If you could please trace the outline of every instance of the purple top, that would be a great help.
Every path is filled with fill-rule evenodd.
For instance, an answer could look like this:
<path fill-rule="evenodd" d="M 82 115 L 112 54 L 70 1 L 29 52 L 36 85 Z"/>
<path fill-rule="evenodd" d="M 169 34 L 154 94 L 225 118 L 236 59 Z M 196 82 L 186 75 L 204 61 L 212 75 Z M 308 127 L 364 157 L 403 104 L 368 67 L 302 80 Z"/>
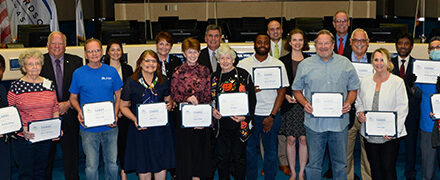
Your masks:
<path fill-rule="evenodd" d="M 59 58 L 58 59 L 60 60 L 60 64 L 62 73 L 64 72 L 64 55 Z M 54 72 L 56 69 L 56 61 L 55 63 L 56 58 L 55 58 L 50 55 L 48 56 L 50 56 Z M 56 74 L 55 75 L 56 77 Z"/>
<path fill-rule="evenodd" d="M 171 95 L 172 99 L 178 103 L 187 102 L 187 98 L 193 95 L 195 95 L 200 105 L 201 104 L 207 104 L 211 101 L 211 97 L 210 90 L 211 89 L 210 82 L 210 72 L 208 68 L 197 63 L 195 65 L 191 66 L 186 63 L 177 68 L 175 72 L 172 77 L 171 86 Z"/>

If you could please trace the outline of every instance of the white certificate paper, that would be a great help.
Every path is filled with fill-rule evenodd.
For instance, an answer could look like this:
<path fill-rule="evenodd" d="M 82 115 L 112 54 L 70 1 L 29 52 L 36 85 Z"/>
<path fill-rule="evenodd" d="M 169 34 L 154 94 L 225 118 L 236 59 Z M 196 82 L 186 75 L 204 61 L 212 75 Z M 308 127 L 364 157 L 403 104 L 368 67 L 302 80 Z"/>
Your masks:
<path fill-rule="evenodd" d="M 416 60 L 415 62 L 414 60 L 413 72 L 417 77 L 416 83 L 423 83 L 432 84 L 436 84 L 437 80 L 437 78 L 440 74 L 440 62 L 438 61 L 424 60 Z"/>
<path fill-rule="evenodd" d="M 312 115 L 315 117 L 341 117 L 342 115 L 343 97 L 342 93 L 312 93 L 312 104 L 313 110 Z"/>
<path fill-rule="evenodd" d="M 52 119 L 44 120 L 28 122 L 28 131 L 35 134 L 34 138 L 29 140 L 32 143 L 58 138 L 61 136 L 61 120 L 58 118 L 54 118 Z"/>
<path fill-rule="evenodd" d="M 18 111 L 16 107 L 14 106 L 10 106 L 8 107 L 0 108 L 0 134 L 6 134 L 12 132 L 20 131 L 22 128 L 22 124 L 20 116 Z"/>
<path fill-rule="evenodd" d="M 396 113 L 394 112 L 389 112 L 371 111 L 365 113 L 366 119 L 365 125 L 366 129 L 366 135 L 369 136 L 379 136 L 381 137 L 386 135 L 391 137 L 395 137 L 397 136 L 396 125 Z"/>
<path fill-rule="evenodd" d="M 162 103 L 141 104 L 138 105 L 138 126 L 143 127 L 149 127 L 166 126 L 168 123 L 168 113 L 165 102 L 160 102 Z"/>
<path fill-rule="evenodd" d="M 273 66 L 275 67 L 254 67 L 253 70 L 253 78 L 255 86 L 259 86 L 259 89 L 263 90 L 264 89 L 278 89 L 282 87 L 281 80 L 281 67 L 277 66 Z"/>
<path fill-rule="evenodd" d="M 239 92 L 241 93 L 223 93 L 219 94 L 218 99 L 218 108 L 220 113 L 223 117 L 234 116 L 245 116 L 249 114 L 248 94 L 243 92 Z"/>
<path fill-rule="evenodd" d="M 84 124 L 86 128 L 101 126 L 113 124 L 115 121 L 114 107 L 112 102 L 110 101 L 103 101 L 105 102 L 100 102 L 84 104 L 82 108 L 84 120 Z"/>
<path fill-rule="evenodd" d="M 369 75 L 373 74 L 373 66 L 369 63 L 362 63 L 352 62 L 353 65 L 355 69 L 360 80 L 364 77 Z"/>
<path fill-rule="evenodd" d="M 440 119 L 440 94 L 434 94 L 431 96 L 431 100 L 432 112 L 434 113 L 433 118 L 436 119 Z"/>
<path fill-rule="evenodd" d="M 195 105 L 187 104 L 189 105 L 184 105 L 183 104 L 181 114 L 182 112 L 182 126 L 186 128 L 195 127 L 207 127 L 211 126 L 212 122 L 212 107 L 208 104 L 201 104 Z"/>

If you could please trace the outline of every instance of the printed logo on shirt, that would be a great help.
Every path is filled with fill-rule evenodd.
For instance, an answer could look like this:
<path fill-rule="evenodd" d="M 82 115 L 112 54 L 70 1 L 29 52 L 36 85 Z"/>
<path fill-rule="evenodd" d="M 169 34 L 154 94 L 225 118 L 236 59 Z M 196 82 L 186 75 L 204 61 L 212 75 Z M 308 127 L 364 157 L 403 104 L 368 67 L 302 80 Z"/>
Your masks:
<path fill-rule="evenodd" d="M 112 77 L 101 77 L 101 80 L 112 80 Z"/>

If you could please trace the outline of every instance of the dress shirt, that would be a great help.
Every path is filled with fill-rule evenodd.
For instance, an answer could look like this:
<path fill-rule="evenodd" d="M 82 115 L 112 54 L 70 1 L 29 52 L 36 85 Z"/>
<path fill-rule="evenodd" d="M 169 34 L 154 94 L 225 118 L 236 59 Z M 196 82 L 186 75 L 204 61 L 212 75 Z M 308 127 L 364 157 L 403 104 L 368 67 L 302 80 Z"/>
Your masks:
<path fill-rule="evenodd" d="M 405 60 L 404 65 L 405 70 L 404 68 L 404 71 L 406 75 L 407 66 L 408 68 L 408 63 L 410 59 L 410 58 L 409 54 L 406 59 L 403 60 Z M 398 67 L 393 67 L 399 69 L 400 69 L 400 68 L 402 64 L 402 59 L 398 54 Z"/>
<path fill-rule="evenodd" d="M 364 54 L 361 59 L 358 59 L 355 53 L 353 51 L 351 57 L 352 62 L 355 62 L 368 63 L 367 54 L 367 53 Z"/>
<path fill-rule="evenodd" d="M 341 38 L 343 38 L 343 42 L 342 40 L 344 49 L 345 51 L 346 46 L 345 48 L 346 44 L 346 42 L 348 37 L 348 33 L 346 34 Z M 334 47 L 339 47 L 340 41 L 339 40 L 340 36 L 336 34 L 336 39 L 335 37 L 336 42 L 336 46 Z"/>

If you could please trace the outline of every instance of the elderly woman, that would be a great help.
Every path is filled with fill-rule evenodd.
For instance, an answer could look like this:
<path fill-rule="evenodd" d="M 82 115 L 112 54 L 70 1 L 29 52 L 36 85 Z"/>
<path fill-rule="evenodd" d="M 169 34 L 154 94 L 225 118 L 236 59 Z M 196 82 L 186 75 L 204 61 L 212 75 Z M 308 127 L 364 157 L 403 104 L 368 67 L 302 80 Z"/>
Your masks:
<path fill-rule="evenodd" d="M 11 172 L 10 163 L 10 143 L 7 142 L 7 136 L 5 135 L 1 135 L 0 133 L 0 173 L 4 179 L 10 179 Z M 7 92 L 4 86 L 0 84 L 0 108 L 8 106 L 7 97 L 6 99 Z M 5 61 L 4 57 L 0 54 L 0 82 L 2 78 L 5 68 Z"/>
<path fill-rule="evenodd" d="M 117 71 L 120 77 L 124 82 L 133 74 L 133 70 L 131 66 L 127 64 L 125 59 L 123 55 L 124 53 L 122 45 L 120 42 L 114 39 L 108 40 L 104 62 L 104 63 L 114 67 Z M 127 118 L 122 116 L 120 113 L 117 123 L 118 127 L 118 137 L 117 141 L 118 147 L 118 157 L 121 169 L 120 175 L 122 180 L 127 180 L 126 174 L 124 170 L 124 158 L 126 141 L 127 137 L 127 133 L 129 122 Z"/>
<path fill-rule="evenodd" d="M 120 109 L 123 114 L 132 121 L 128 130 L 124 169 L 128 171 L 135 170 L 138 174 L 140 180 L 151 179 L 153 173 L 155 180 L 165 180 L 167 169 L 175 168 L 175 153 L 170 126 L 142 128 L 138 128 L 137 119 L 137 104 L 144 104 L 168 101 L 167 108 L 171 110 L 172 103 L 170 99 L 169 81 L 162 75 L 161 66 L 157 54 L 151 50 L 145 50 L 136 62 L 136 69 L 133 75 L 128 79 L 124 85 L 121 97 Z"/>
<path fill-rule="evenodd" d="M 178 179 L 186 180 L 191 178 L 196 180 L 202 178 L 208 178 L 212 177 L 213 168 L 214 164 L 213 159 L 212 144 L 211 139 L 212 133 L 212 129 L 199 127 L 193 128 L 184 128 L 180 126 L 182 122 L 178 121 L 176 123 L 176 170 L 177 170 L 176 174 Z M 177 103 L 189 103 L 194 105 L 201 104 L 207 104 L 211 102 L 210 85 L 210 73 L 208 68 L 197 63 L 200 52 L 200 45 L 199 41 L 193 38 L 187 38 L 182 43 L 182 50 L 186 61 L 182 66 L 178 67 L 172 77 L 171 86 L 171 98 Z"/>
<path fill-rule="evenodd" d="M 389 52 L 385 49 L 381 48 L 374 51 L 372 57 L 371 62 L 375 72 L 374 74 L 364 77 L 361 81 L 360 89 L 358 91 L 356 102 L 356 110 L 358 119 L 362 124 L 361 134 L 364 138 L 366 140 L 365 147 L 368 159 L 370 163 L 372 179 L 386 179 L 388 180 L 397 179 L 396 170 L 396 163 L 399 146 L 399 138 L 406 135 L 405 120 L 408 113 L 408 101 L 404 81 L 399 77 L 391 73 L 394 67 Z M 366 120 L 365 111 L 392 111 L 397 112 L 397 138 L 393 138 L 386 135 L 382 137 L 371 137 L 366 135 L 365 130 L 365 124 Z"/>
<path fill-rule="evenodd" d="M 161 70 L 163 75 L 167 77 L 168 81 L 171 81 L 171 78 L 176 68 L 182 65 L 182 63 L 181 59 L 173 55 L 169 54 L 170 50 L 172 49 L 173 43 L 173 39 L 172 35 L 167 32 L 163 31 L 162 31 L 157 34 L 155 38 L 156 44 L 156 50 L 160 61 L 158 62 L 160 63 L 162 68 Z"/>
<path fill-rule="evenodd" d="M 285 98 L 281 108 L 281 115 L 282 119 L 279 134 L 287 137 L 286 153 L 291 173 L 291 177 L 289 179 L 296 180 L 296 170 L 295 166 L 296 162 L 296 142 L 299 141 L 299 166 L 300 164 L 298 179 L 303 180 L 305 175 L 304 172 L 308 157 L 306 140 L 304 122 L 304 109 L 293 97 L 291 88 L 287 88 Z M 302 52 L 309 50 L 308 41 L 302 30 L 298 29 L 292 29 L 289 33 L 285 46 L 285 50 L 289 51 L 290 53 L 280 58 L 284 65 L 285 65 L 290 84 L 292 85 L 295 78 L 297 67 L 303 60 L 310 56 Z"/>
<path fill-rule="evenodd" d="M 44 61 L 42 53 L 33 49 L 24 51 L 19 57 L 19 62 L 20 68 L 24 76 L 12 83 L 8 95 L 8 101 L 10 106 L 16 106 L 19 111 L 23 124 L 24 131 L 18 134 L 18 139 L 13 142 L 13 154 L 18 166 L 19 179 L 45 179 L 45 170 L 47 166 L 51 142 L 48 140 L 30 144 L 28 140 L 33 138 L 35 134 L 28 132 L 28 122 L 59 117 L 59 109 L 54 85 L 51 81 L 39 76 Z"/>
<path fill-rule="evenodd" d="M 229 179 L 231 173 L 234 179 L 244 180 L 246 176 L 246 145 L 247 139 L 250 135 L 250 130 L 249 125 L 252 121 L 255 109 L 256 100 L 255 89 L 250 74 L 244 69 L 233 66 L 237 54 L 227 45 L 221 45 L 217 52 L 216 57 L 221 68 L 221 71 L 217 71 L 211 75 L 212 79 L 212 84 L 211 88 L 213 99 L 215 99 L 219 93 L 248 92 L 249 110 L 249 116 L 241 116 L 223 117 L 215 108 L 213 114 L 214 118 L 218 120 L 216 128 L 217 147 L 217 158 L 219 179 Z"/>

